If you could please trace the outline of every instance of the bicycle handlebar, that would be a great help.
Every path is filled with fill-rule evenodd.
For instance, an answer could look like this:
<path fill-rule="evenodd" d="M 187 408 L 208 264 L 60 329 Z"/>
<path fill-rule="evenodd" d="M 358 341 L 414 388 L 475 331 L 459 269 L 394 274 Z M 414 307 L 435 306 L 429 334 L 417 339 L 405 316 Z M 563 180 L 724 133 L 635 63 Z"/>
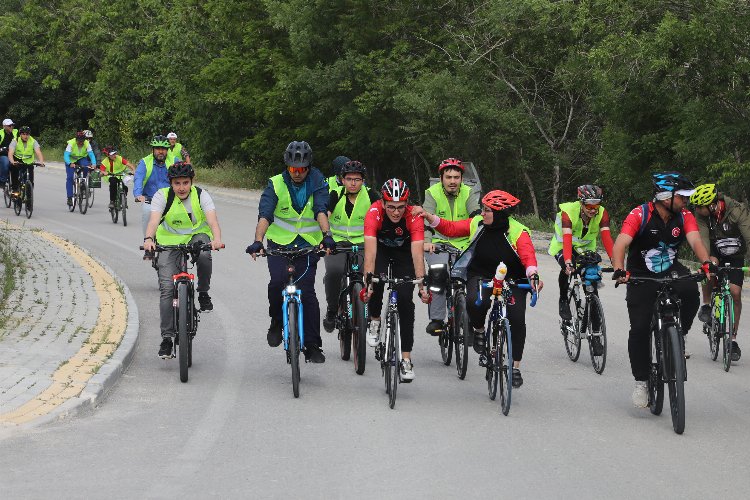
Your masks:
<path fill-rule="evenodd" d="M 454 255 L 458 255 L 462 253 L 462 251 L 450 245 L 443 243 L 435 244 L 433 252 L 435 254 L 446 253 Z"/>
<path fill-rule="evenodd" d="M 336 242 L 336 248 L 330 253 L 334 254 L 341 253 L 355 253 L 359 254 L 364 252 L 364 243 L 360 244 L 357 244 L 346 241 L 342 241 L 340 242 Z"/>
<path fill-rule="evenodd" d="M 163 245 L 155 244 L 155 252 L 160 252 L 172 250 L 184 250 L 193 252 L 202 251 L 209 251 L 213 250 L 210 243 L 203 243 L 198 242 L 191 244 L 167 245 Z M 144 246 L 139 246 L 140 250 L 144 250 Z M 221 249 L 225 249 L 225 244 L 222 244 Z"/>
<path fill-rule="evenodd" d="M 394 278 L 388 279 L 387 277 L 380 275 L 382 276 L 370 276 L 370 283 L 379 283 L 390 284 L 396 286 L 404 284 L 424 284 L 424 278 L 413 279 L 409 277 L 405 278 Z"/>
<path fill-rule="evenodd" d="M 702 281 L 706 276 L 702 271 L 697 273 L 692 273 L 680 276 L 668 276 L 658 277 L 629 275 L 626 283 L 636 285 L 649 282 L 663 284 L 668 284 L 679 281 Z M 616 287 L 620 285 L 619 281 L 615 286 Z"/>
<path fill-rule="evenodd" d="M 265 256 L 279 256 L 292 259 L 298 257 L 304 256 L 315 252 L 318 255 L 325 255 L 325 251 L 321 251 L 318 247 L 306 247 L 302 248 L 285 249 L 283 248 L 265 249 L 258 255 Z"/>
<path fill-rule="evenodd" d="M 522 289 L 531 290 L 530 306 L 535 308 L 538 298 L 538 292 L 532 288 L 531 283 L 517 283 L 512 280 L 507 279 L 503 281 L 504 287 L 507 283 L 507 286 Z M 494 288 L 494 277 L 489 279 L 480 279 L 479 284 L 477 298 L 474 304 L 478 306 L 482 303 L 481 290 L 483 288 Z"/>

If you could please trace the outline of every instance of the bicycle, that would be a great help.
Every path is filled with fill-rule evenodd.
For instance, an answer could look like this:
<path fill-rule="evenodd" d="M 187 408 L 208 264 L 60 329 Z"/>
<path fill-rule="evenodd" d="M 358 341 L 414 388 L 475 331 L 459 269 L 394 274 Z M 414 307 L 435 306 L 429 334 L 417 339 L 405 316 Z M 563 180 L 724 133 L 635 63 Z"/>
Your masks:
<path fill-rule="evenodd" d="M 364 253 L 364 246 L 347 242 L 337 242 L 335 253 L 346 253 L 346 262 L 345 266 L 346 272 L 342 279 L 338 302 L 339 306 L 334 326 L 339 330 L 338 336 L 340 345 L 341 360 L 349 361 L 353 350 L 355 372 L 359 375 L 364 374 L 366 362 L 366 341 L 368 317 L 368 311 L 367 304 L 358 299 L 364 287 L 363 276 L 358 256 Z"/>
<path fill-rule="evenodd" d="M 750 267 L 732 267 L 728 264 L 718 268 L 719 285 L 712 290 L 710 301 L 711 306 L 710 319 L 703 327 L 703 332 L 707 335 L 712 360 L 716 361 L 719 351 L 719 342 L 723 343 L 723 368 L 727 373 L 731 367 L 732 347 L 735 320 L 734 311 L 734 302 L 730 291 L 729 272 L 736 270 L 744 272 L 750 271 Z"/>
<path fill-rule="evenodd" d="M 530 283 L 517 283 L 511 280 L 490 278 L 478 280 L 478 294 L 475 303 L 478 307 L 482 302 L 482 288 L 492 289 L 491 299 L 492 303 L 485 333 L 485 349 L 479 359 L 479 366 L 485 368 L 485 376 L 488 386 L 489 399 L 495 401 L 499 384 L 501 408 L 502 413 L 507 416 L 510 410 L 513 378 L 513 369 L 512 340 L 510 324 L 506 314 L 507 306 L 514 304 L 515 299 L 512 294 L 511 287 L 531 290 L 532 294 L 530 302 L 531 307 L 535 307 L 538 297 L 537 292 L 532 288 Z M 496 275 L 504 277 L 507 269 L 502 261 L 498 266 Z"/>
<path fill-rule="evenodd" d="M 606 364 L 607 343 L 606 328 L 602 304 L 596 291 L 602 278 L 602 272 L 613 272 L 612 267 L 602 268 L 597 264 L 602 260 L 597 252 L 588 251 L 578 256 L 576 268 L 568 277 L 568 284 L 567 303 L 572 316 L 570 320 L 560 319 L 560 327 L 568 357 L 575 363 L 579 358 L 582 338 L 588 340 L 592 366 L 597 374 L 602 374 Z M 598 318 L 598 326 L 593 318 Z M 580 294 L 583 285 L 583 298 Z M 595 346 L 595 342 L 599 342 L 599 346 Z"/>
<path fill-rule="evenodd" d="M 81 214 L 86 214 L 89 207 L 89 198 L 93 190 L 89 186 L 88 175 L 84 175 L 84 169 L 92 170 L 94 168 L 90 166 L 82 166 L 76 163 L 72 163 L 75 169 L 73 183 L 73 203 L 69 207 L 69 212 L 74 212 L 77 205 Z"/>
<path fill-rule="evenodd" d="M 318 247 L 307 247 L 290 249 L 276 248 L 268 248 L 260 255 L 269 256 L 279 256 L 288 260 L 287 270 L 288 276 L 287 285 L 282 289 L 283 303 L 282 308 L 283 342 L 287 363 L 291 365 L 292 383 L 293 394 L 295 398 L 299 397 L 300 368 L 299 361 L 300 353 L 304 346 L 304 339 L 303 306 L 301 298 L 302 291 L 296 287 L 294 260 L 300 257 L 307 256 L 312 253 L 323 254 Z"/>
<path fill-rule="evenodd" d="M 200 320 L 200 310 L 195 305 L 195 292 L 194 283 L 195 275 L 188 272 L 189 268 L 194 267 L 201 251 L 212 251 L 212 245 L 200 242 L 190 244 L 168 245 L 155 245 L 156 253 L 175 250 L 179 251 L 178 268 L 179 272 L 173 276 L 173 324 L 177 333 L 173 346 L 171 358 L 178 357 L 180 381 L 184 383 L 188 382 L 188 372 L 193 360 L 192 343 L 197 331 L 197 327 Z M 144 250 L 143 245 L 139 249 Z M 226 248 L 223 244 L 221 248 Z"/>
<path fill-rule="evenodd" d="M 385 380 L 385 387 L 389 400 L 389 406 L 392 410 L 395 405 L 398 385 L 400 378 L 400 363 L 401 359 L 399 313 L 397 308 L 398 294 L 395 288 L 400 285 L 407 284 L 421 284 L 424 279 L 398 278 L 393 278 L 393 260 L 388 263 L 387 274 L 379 276 L 368 276 L 368 283 L 382 283 L 388 286 L 388 299 L 385 320 L 380 326 L 385 328 L 385 336 L 380 335 L 381 340 L 375 348 L 375 359 L 380 361 L 382 374 Z"/>
<path fill-rule="evenodd" d="M 13 204 L 14 212 L 19 217 L 23 207 L 27 219 L 31 217 L 33 210 L 33 202 L 34 198 L 33 191 L 33 184 L 30 179 L 30 169 L 38 166 L 43 167 L 44 165 L 36 162 L 29 164 L 24 164 L 17 162 L 15 167 L 10 168 L 20 168 L 19 177 L 19 188 L 18 195 L 13 196 L 11 192 L 11 200 Z"/>
<path fill-rule="evenodd" d="M 10 179 L 8 179 L 3 186 L 3 195 L 4 201 L 6 208 L 10 208 L 12 204 L 12 201 L 10 187 Z M 0 155 L 6 155 L 8 150 L 7 146 L 0 148 Z"/>
<path fill-rule="evenodd" d="M 467 340 L 472 333 L 469 326 L 469 321 L 466 303 L 466 293 L 464 284 L 462 280 L 450 276 L 450 272 L 458 255 L 462 252 L 449 244 L 436 244 L 434 254 L 448 253 L 448 264 L 435 264 L 428 267 L 428 285 L 431 291 L 445 291 L 447 315 L 446 328 L 440 332 L 438 338 L 443 362 L 447 367 L 451 364 L 453 352 L 455 348 L 456 367 L 458 378 L 463 380 L 467 374 L 468 350 Z"/>
<path fill-rule="evenodd" d="M 630 276 L 627 283 L 636 286 L 642 283 L 655 283 L 659 286 L 653 312 L 651 324 L 651 366 L 648 381 L 649 407 L 652 414 L 660 416 L 663 406 L 665 382 L 668 387 L 673 428 L 677 434 L 683 434 L 685 425 L 685 405 L 684 384 L 687 379 L 686 363 L 684 353 L 684 339 L 681 332 L 680 317 L 680 301 L 671 285 L 678 281 L 700 281 L 706 277 L 704 273 L 696 273 L 679 276 L 675 273 L 659 278 L 644 276 Z"/>
<path fill-rule="evenodd" d="M 124 171 L 119 173 L 114 173 L 108 174 L 110 178 L 110 182 L 116 182 L 117 184 L 114 207 L 109 209 L 111 217 L 113 223 L 117 224 L 119 215 L 121 211 L 123 226 L 127 227 L 127 194 L 125 188 L 123 179 L 126 175 Z"/>

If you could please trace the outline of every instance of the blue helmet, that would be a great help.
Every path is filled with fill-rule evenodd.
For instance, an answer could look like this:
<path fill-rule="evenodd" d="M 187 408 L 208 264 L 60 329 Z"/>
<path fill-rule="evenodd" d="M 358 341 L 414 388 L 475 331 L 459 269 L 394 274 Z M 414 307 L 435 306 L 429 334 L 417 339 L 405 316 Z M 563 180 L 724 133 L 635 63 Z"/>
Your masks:
<path fill-rule="evenodd" d="M 669 192 L 687 196 L 691 195 L 695 188 L 694 184 L 685 176 L 678 172 L 661 172 L 652 174 L 652 180 L 655 193 L 665 192 Z"/>

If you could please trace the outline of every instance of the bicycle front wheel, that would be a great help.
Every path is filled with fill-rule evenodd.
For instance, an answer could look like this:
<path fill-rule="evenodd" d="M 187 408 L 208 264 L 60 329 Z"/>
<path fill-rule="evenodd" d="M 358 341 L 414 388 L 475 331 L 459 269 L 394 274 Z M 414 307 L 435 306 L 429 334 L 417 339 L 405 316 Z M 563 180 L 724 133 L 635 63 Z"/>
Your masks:
<path fill-rule="evenodd" d="M 685 426 L 685 397 L 684 393 L 685 371 L 685 361 L 681 335 L 675 326 L 669 326 L 666 332 L 665 339 L 668 344 L 664 350 L 665 371 L 668 378 L 668 386 L 673 429 L 678 434 L 682 434 Z"/>
<path fill-rule="evenodd" d="M 561 332 L 563 336 L 565 348 L 568 356 L 574 363 L 578 360 L 580 355 L 581 341 L 578 331 L 580 326 L 578 319 L 577 308 L 573 291 L 573 287 L 571 284 L 567 296 L 568 309 L 570 309 L 572 320 L 561 320 Z"/>
<path fill-rule="evenodd" d="M 10 194 L 10 189 L 8 185 L 10 181 L 7 181 L 7 182 L 3 189 L 3 193 L 4 201 L 6 208 L 10 208 L 12 203 L 12 200 Z"/>
<path fill-rule="evenodd" d="M 597 374 L 602 374 L 606 364 L 607 344 L 606 327 L 603 309 L 600 299 L 596 294 L 592 294 L 589 298 L 588 305 L 587 337 L 589 341 L 589 349 L 593 368 Z"/>
<path fill-rule="evenodd" d="M 24 205 L 26 217 L 30 219 L 33 212 L 33 186 L 31 182 L 27 180 L 25 191 L 25 201 Z"/>
<path fill-rule="evenodd" d="M 388 342 L 386 350 L 387 376 L 387 392 L 389 396 L 389 406 L 392 410 L 395 405 L 398 385 L 400 376 L 400 358 L 399 345 L 400 335 L 398 319 L 398 313 L 395 312 L 388 315 L 388 329 L 390 333 L 388 337 Z"/>
<path fill-rule="evenodd" d="M 79 182 L 78 193 L 78 206 L 80 214 L 85 214 L 88 209 L 88 197 L 89 195 L 85 180 L 81 179 Z"/>
<path fill-rule="evenodd" d="M 450 333 L 454 340 L 456 360 L 456 366 L 458 378 L 462 380 L 465 378 L 467 372 L 468 352 L 468 346 L 467 342 L 468 336 L 472 334 L 469 325 L 469 319 L 466 304 L 466 293 L 462 290 L 456 293 L 454 305 L 454 314 Z"/>
<path fill-rule="evenodd" d="M 495 362 L 498 368 L 498 381 L 500 388 L 500 394 L 501 410 L 504 415 L 508 415 L 511 403 L 512 383 L 513 372 L 512 367 L 513 360 L 512 355 L 511 332 L 509 321 L 504 317 L 500 330 L 495 357 Z"/>
<path fill-rule="evenodd" d="M 119 213 L 117 205 L 117 201 L 114 207 L 109 209 L 111 217 L 112 223 L 117 224 L 119 217 Z"/>
<path fill-rule="evenodd" d="M 120 208 L 122 216 L 122 222 L 124 227 L 128 226 L 127 225 L 127 215 L 126 217 L 127 209 L 127 197 L 125 192 L 123 191 L 120 195 Z"/>
<path fill-rule="evenodd" d="M 723 307 L 724 311 L 721 329 L 723 346 L 723 363 L 724 369 L 727 373 L 731 367 L 732 349 L 732 335 L 734 328 L 734 317 L 733 300 L 730 294 L 724 294 L 723 299 L 724 304 Z"/>
<path fill-rule="evenodd" d="M 356 374 L 361 375 L 365 372 L 367 347 L 366 339 L 367 331 L 367 323 L 366 304 L 359 299 L 359 294 L 363 287 L 362 283 L 357 282 L 353 284 L 351 295 L 353 303 L 352 334 L 352 349 L 354 353 L 354 363 Z"/>
<path fill-rule="evenodd" d="M 659 358 L 659 354 L 657 350 L 657 336 L 662 334 L 657 331 L 651 333 L 651 368 L 649 374 L 648 384 L 649 398 L 649 407 L 652 414 L 656 415 L 660 415 L 663 409 L 664 391 L 664 380 L 662 370 L 663 366 L 660 362 Z"/>
<path fill-rule="evenodd" d="M 453 326 L 448 324 L 440 333 L 438 337 L 438 341 L 440 346 L 441 351 L 441 355 L 443 363 L 447 366 L 451 365 L 452 360 L 454 339 L 452 334 Z"/>
<path fill-rule="evenodd" d="M 711 300 L 710 318 L 708 322 L 704 323 L 703 328 L 704 334 L 706 334 L 709 342 L 710 356 L 713 361 L 717 360 L 719 352 L 719 345 L 721 340 L 720 323 L 717 318 L 720 316 L 720 310 L 717 306 L 716 295 L 712 293 Z"/>
<path fill-rule="evenodd" d="M 291 300 L 287 305 L 288 327 L 288 351 L 291 367 L 292 382 L 293 394 L 295 398 L 299 398 L 300 366 L 299 361 L 301 348 L 299 338 L 297 316 L 297 303 Z"/>
<path fill-rule="evenodd" d="M 87 186 L 88 192 L 88 207 L 92 207 L 94 202 L 95 193 L 95 189 L 90 187 L 91 186 Z"/>
<path fill-rule="evenodd" d="M 177 327 L 178 341 L 179 348 L 178 349 L 180 380 L 184 383 L 188 381 L 189 342 L 189 330 L 188 319 L 189 309 L 188 286 L 186 282 L 178 283 L 177 293 L 178 303 L 177 319 L 178 321 Z"/>
<path fill-rule="evenodd" d="M 19 191 L 19 195 L 14 198 L 13 201 L 13 205 L 14 213 L 18 216 L 20 216 L 21 210 L 22 210 L 23 200 L 20 192 Z"/>
<path fill-rule="evenodd" d="M 340 346 L 340 351 L 341 359 L 345 361 L 349 360 L 351 355 L 352 339 L 352 332 L 351 328 L 352 322 L 348 319 L 349 308 L 347 303 L 348 297 L 344 294 L 340 294 L 339 305 L 337 316 L 342 318 L 342 315 L 346 315 L 346 319 L 339 330 L 338 335 Z"/>
<path fill-rule="evenodd" d="M 490 400 L 495 400 L 496 398 L 499 380 L 500 367 L 498 353 L 498 347 L 499 325 L 496 323 L 492 323 L 490 333 L 489 342 L 486 342 L 487 348 L 487 372 L 488 392 Z"/>

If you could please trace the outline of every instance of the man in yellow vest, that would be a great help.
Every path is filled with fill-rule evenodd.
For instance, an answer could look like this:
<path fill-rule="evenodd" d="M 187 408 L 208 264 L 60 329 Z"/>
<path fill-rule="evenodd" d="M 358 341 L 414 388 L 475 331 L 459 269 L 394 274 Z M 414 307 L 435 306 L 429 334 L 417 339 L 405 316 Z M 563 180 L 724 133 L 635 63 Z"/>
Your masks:
<path fill-rule="evenodd" d="M 221 232 L 213 200 L 207 192 L 193 185 L 194 170 L 191 164 L 178 162 L 169 167 L 168 174 L 170 186 L 160 189 L 153 195 L 150 207 L 151 211 L 144 241 L 144 250 L 152 252 L 155 248 L 155 238 L 161 245 L 175 245 L 199 242 L 210 243 L 213 250 L 218 250 L 222 248 Z M 173 276 L 179 272 L 178 260 L 181 254 L 174 249 L 162 254 L 158 261 L 158 270 L 160 293 L 160 324 L 162 340 L 158 354 L 163 359 L 174 358 L 173 338 L 176 334 L 173 321 Z M 197 281 L 198 300 L 201 311 L 211 311 L 213 306 L 209 293 L 212 271 L 212 260 L 210 251 L 202 251 L 197 262 Z"/>
<path fill-rule="evenodd" d="M 8 155 L 11 166 L 10 170 L 11 176 L 11 190 L 13 196 L 18 196 L 20 174 L 22 169 L 28 169 L 29 175 L 29 180 L 34 184 L 34 170 L 33 172 L 34 155 L 36 155 L 38 162 L 44 166 L 44 159 L 39 144 L 34 138 L 30 136 L 30 128 L 27 126 L 22 126 L 19 130 L 18 139 L 11 141 L 8 151 Z"/>
<path fill-rule="evenodd" d="M 479 192 L 463 183 L 464 167 L 459 159 L 447 158 L 438 167 L 440 182 L 426 189 L 423 209 L 449 221 L 463 220 L 479 214 L 481 210 L 479 202 Z M 436 244 L 448 244 L 462 251 L 469 244 L 469 237 L 448 238 L 426 224 L 424 245 L 426 262 L 428 266 L 439 264 L 448 264 L 448 253 L 433 254 Z M 428 307 L 430 322 L 425 330 L 432 335 L 438 335 L 445 329 L 446 305 L 445 292 L 433 292 L 432 301 Z"/>
<path fill-rule="evenodd" d="M 67 202 L 68 206 L 73 206 L 73 180 L 75 172 L 75 166 L 90 167 L 96 165 L 96 159 L 91 146 L 87 139 L 83 130 L 76 131 L 75 138 L 68 141 L 63 157 L 66 169 L 66 186 Z M 84 169 L 84 175 L 88 177 L 88 169 Z"/>
<path fill-rule="evenodd" d="M 186 148 L 182 144 L 177 142 L 178 138 L 176 132 L 170 132 L 167 134 L 167 138 L 170 144 L 168 154 L 180 158 L 187 163 L 191 163 L 190 156 Z"/>
<path fill-rule="evenodd" d="M 332 165 L 334 174 L 327 178 L 326 181 L 328 184 L 329 189 L 329 193 L 338 192 L 340 193 L 343 189 L 344 186 L 341 180 L 341 175 L 343 167 L 346 163 L 350 161 L 349 157 L 343 156 L 338 156 L 333 160 Z"/>
<path fill-rule="evenodd" d="M 9 170 L 10 162 L 8 156 L 8 147 L 13 140 L 18 138 L 18 129 L 14 128 L 14 122 L 9 118 L 5 118 L 2 123 L 2 129 L 0 129 L 0 188 L 5 186 L 9 179 Z"/>
<path fill-rule="evenodd" d="M 364 252 L 364 220 L 371 205 L 380 198 L 377 192 L 363 185 L 366 172 L 366 168 L 360 161 L 348 161 L 343 166 L 340 173 L 340 177 L 343 182 L 343 190 L 332 190 L 329 194 L 328 214 L 331 231 L 334 239 L 337 243 L 344 241 L 362 246 L 360 250 Z M 330 333 L 334 329 L 340 291 L 341 280 L 346 271 L 346 253 L 328 255 L 324 260 L 326 272 L 323 280 L 325 287 L 327 310 L 323 323 L 325 330 Z M 362 266 L 362 253 L 358 257 Z"/>
<path fill-rule="evenodd" d="M 554 229 L 555 233 L 550 242 L 548 253 L 556 259 L 561 267 L 558 279 L 560 293 L 559 304 L 559 312 L 561 319 L 569 321 L 572 317 L 570 307 L 567 302 L 568 284 L 568 276 L 574 271 L 577 256 L 587 251 L 596 251 L 597 239 L 601 234 L 602 243 L 610 259 L 612 258 L 613 242 L 610 232 L 610 221 L 608 212 L 601 204 L 603 193 L 599 186 L 588 184 L 577 187 L 578 201 L 559 204 L 560 211 L 556 217 Z M 595 354 L 603 348 L 599 345 L 593 344 Z M 595 335 L 594 340 L 600 341 Z"/>
<path fill-rule="evenodd" d="M 286 171 L 271 178 L 260 199 L 258 221 L 255 232 L 255 241 L 246 250 L 254 259 L 263 252 L 263 238 L 267 238 L 269 247 L 284 248 L 319 246 L 328 250 L 335 250 L 335 242 L 330 231 L 327 212 L 329 195 L 328 188 L 323 175 L 317 168 L 312 167 L 312 150 L 306 141 L 293 141 L 288 145 L 284 155 Z M 294 260 L 297 289 L 302 291 L 302 303 L 304 308 L 305 356 L 307 362 L 325 363 L 320 334 L 320 307 L 315 291 L 315 278 L 319 257 L 314 253 Z M 287 272 L 287 260 L 278 256 L 268 256 L 267 260 L 270 276 L 268 287 L 269 313 L 271 321 L 267 337 L 268 345 L 275 348 L 282 342 L 282 289 L 286 286 Z"/>
<path fill-rule="evenodd" d="M 110 146 L 106 146 L 102 151 L 104 154 L 100 167 L 104 176 L 108 176 L 123 173 L 127 168 L 131 175 L 135 170 L 133 165 L 129 163 L 127 159 L 118 154 L 117 148 Z M 115 199 L 117 192 L 117 184 L 119 181 L 109 178 L 109 185 L 110 199 L 109 208 L 112 209 L 115 205 Z M 127 186 L 123 183 L 123 188 L 126 194 L 128 190 Z"/>

